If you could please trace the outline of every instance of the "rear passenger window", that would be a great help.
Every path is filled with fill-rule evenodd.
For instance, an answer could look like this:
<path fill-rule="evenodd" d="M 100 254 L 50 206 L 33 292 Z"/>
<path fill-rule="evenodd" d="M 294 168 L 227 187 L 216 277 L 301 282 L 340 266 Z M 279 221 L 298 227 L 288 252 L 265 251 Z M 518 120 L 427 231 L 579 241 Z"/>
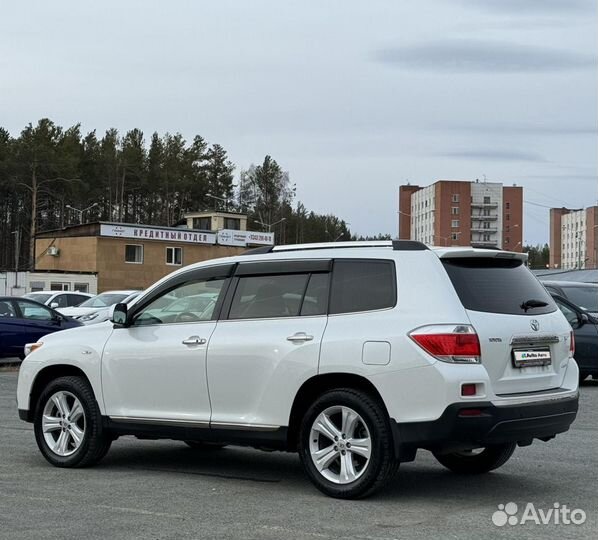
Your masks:
<path fill-rule="evenodd" d="M 240 277 L 232 302 L 228 319 L 271 318 L 299 316 L 302 300 L 308 282 L 309 274 L 284 274 L 282 275 L 269 275 Z"/>
<path fill-rule="evenodd" d="M 366 260 L 336 260 L 334 264 L 331 290 L 330 313 L 335 314 L 376 310 L 394 307 L 396 303 L 396 289 L 394 267 L 394 263 L 390 261 Z"/>

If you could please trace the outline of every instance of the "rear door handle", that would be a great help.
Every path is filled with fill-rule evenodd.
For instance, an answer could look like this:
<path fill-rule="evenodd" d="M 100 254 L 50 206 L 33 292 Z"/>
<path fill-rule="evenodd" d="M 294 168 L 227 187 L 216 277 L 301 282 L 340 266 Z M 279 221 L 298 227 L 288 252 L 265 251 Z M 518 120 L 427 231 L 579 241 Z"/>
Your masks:
<path fill-rule="evenodd" d="M 304 332 L 298 332 L 286 338 L 289 341 L 296 342 L 305 341 L 309 341 L 313 340 L 313 336 L 309 335 Z"/>
<path fill-rule="evenodd" d="M 190 337 L 182 341 L 182 344 L 189 345 L 202 345 L 206 343 L 208 341 L 204 338 L 200 338 L 199 336 L 190 336 Z"/>

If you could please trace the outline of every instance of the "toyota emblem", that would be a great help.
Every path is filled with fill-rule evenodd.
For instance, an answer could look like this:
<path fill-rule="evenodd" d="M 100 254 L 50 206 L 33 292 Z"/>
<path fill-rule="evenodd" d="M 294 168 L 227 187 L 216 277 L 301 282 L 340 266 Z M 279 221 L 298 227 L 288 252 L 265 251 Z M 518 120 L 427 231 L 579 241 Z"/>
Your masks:
<path fill-rule="evenodd" d="M 532 319 L 530 322 L 531 327 L 533 331 L 539 331 L 540 327 L 540 324 L 538 320 L 536 319 Z"/>

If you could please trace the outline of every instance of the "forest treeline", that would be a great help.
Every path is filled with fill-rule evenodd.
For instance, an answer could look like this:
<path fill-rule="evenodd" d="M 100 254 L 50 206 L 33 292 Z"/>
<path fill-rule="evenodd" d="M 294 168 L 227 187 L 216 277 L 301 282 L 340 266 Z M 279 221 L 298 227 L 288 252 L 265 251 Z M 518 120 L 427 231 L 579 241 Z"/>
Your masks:
<path fill-rule="evenodd" d="M 82 222 L 105 221 L 170 226 L 178 225 L 186 212 L 208 209 L 247 212 L 249 229 L 275 232 L 278 244 L 342 240 L 351 238 L 347 223 L 336 216 L 316 214 L 295 199 L 296 190 L 288 174 L 272 157 L 267 156 L 257 165 L 238 170 L 221 144 L 211 144 L 199 134 L 187 141 L 180 133 L 159 135 L 155 131 L 148 139 L 140 129 L 132 129 L 123 134 L 112 128 L 100 136 L 94 131 L 83 133 L 79 124 L 64 128 L 45 118 L 26 126 L 16 138 L 0 126 L 0 269 L 15 269 L 15 253 L 19 253 L 18 269 L 31 269 L 34 265 L 34 235 L 40 231 L 55 229 Z"/>

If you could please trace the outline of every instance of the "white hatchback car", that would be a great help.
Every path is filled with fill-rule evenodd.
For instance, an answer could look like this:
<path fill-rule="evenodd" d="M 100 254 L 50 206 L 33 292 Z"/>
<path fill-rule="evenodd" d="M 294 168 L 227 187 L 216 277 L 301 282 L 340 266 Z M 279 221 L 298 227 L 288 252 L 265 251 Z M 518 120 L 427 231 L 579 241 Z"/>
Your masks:
<path fill-rule="evenodd" d="M 430 249 L 416 241 L 322 244 L 261 248 L 236 257 L 207 261 L 180 269 L 149 288 L 129 309 L 123 303 L 116 306 L 110 323 L 55 333 L 32 345 L 19 373 L 18 404 L 20 418 L 33 423 L 38 446 L 47 461 L 59 467 L 82 467 L 99 461 L 119 435 L 182 440 L 193 448 L 216 448 L 230 443 L 298 452 L 307 474 L 320 491 L 337 498 L 366 497 L 393 477 L 399 463 L 414 460 L 418 449 L 430 450 L 443 466 L 460 473 L 484 473 L 505 464 L 517 446 L 527 446 L 535 439 L 546 441 L 567 430 L 577 415 L 579 379 L 571 328 L 544 288 L 526 268 L 524 254 L 464 247 Z M 164 298 L 215 298 L 162 320 Z"/>

